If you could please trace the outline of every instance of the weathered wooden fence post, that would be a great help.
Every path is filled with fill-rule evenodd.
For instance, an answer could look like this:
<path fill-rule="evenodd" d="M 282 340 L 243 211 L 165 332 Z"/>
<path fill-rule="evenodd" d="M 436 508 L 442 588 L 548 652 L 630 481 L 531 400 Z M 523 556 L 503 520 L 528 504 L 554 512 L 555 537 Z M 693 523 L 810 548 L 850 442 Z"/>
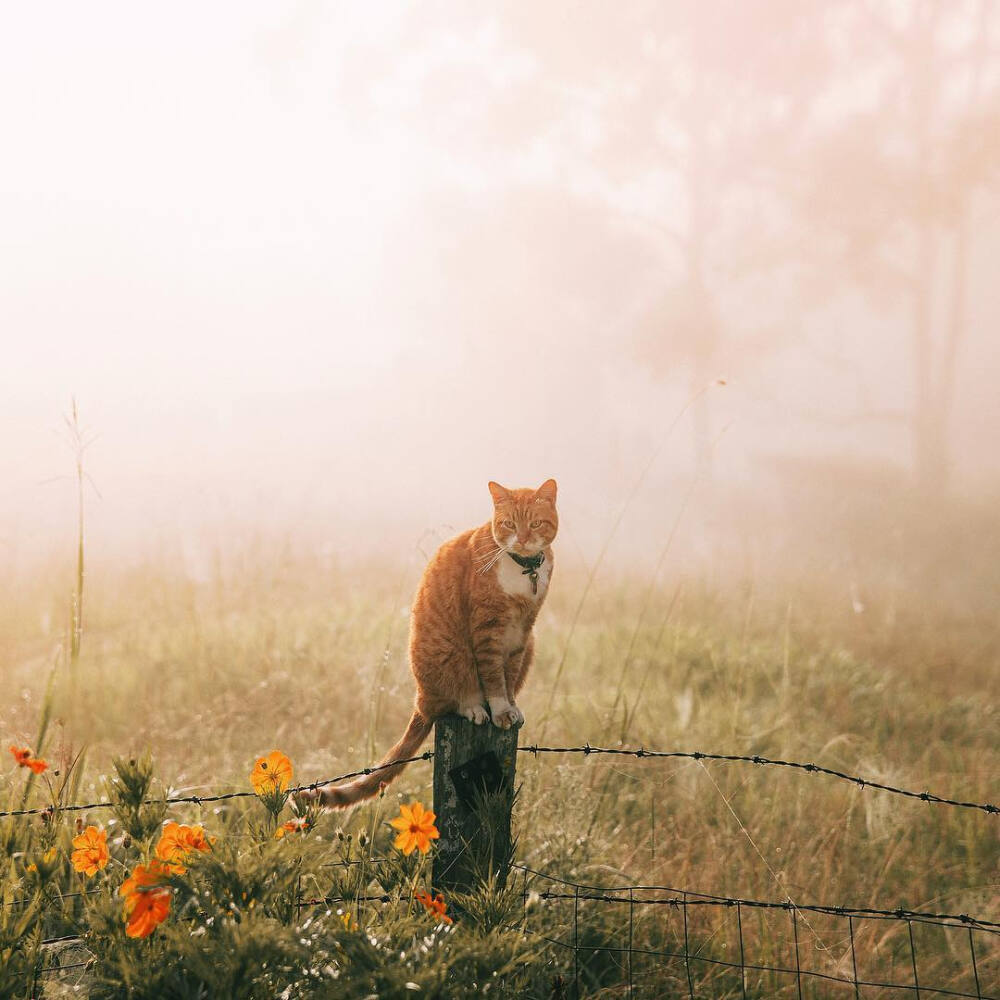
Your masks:
<path fill-rule="evenodd" d="M 489 723 L 477 725 L 455 714 L 436 720 L 433 786 L 433 806 L 440 838 L 435 845 L 432 878 L 433 888 L 446 894 L 451 890 L 470 891 L 478 880 L 492 874 L 504 879 L 511 850 L 511 821 L 519 727 L 502 730 Z"/>

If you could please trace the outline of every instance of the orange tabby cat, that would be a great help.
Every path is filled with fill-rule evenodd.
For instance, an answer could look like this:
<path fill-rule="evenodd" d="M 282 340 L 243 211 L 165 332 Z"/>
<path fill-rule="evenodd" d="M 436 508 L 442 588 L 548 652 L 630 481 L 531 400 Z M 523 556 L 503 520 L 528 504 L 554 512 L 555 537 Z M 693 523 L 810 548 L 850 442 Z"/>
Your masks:
<path fill-rule="evenodd" d="M 480 725 L 489 719 L 504 730 L 525 720 L 514 700 L 522 687 L 533 656 L 532 627 L 547 591 L 553 564 L 551 544 L 557 533 L 556 482 L 550 478 L 537 489 L 507 489 L 493 482 L 488 483 L 495 507 L 492 520 L 443 544 L 424 571 L 412 608 L 409 655 L 417 689 L 415 708 L 404 735 L 385 757 L 385 763 L 413 756 L 426 738 L 435 718 L 454 712 Z M 392 780 L 406 765 L 398 764 L 346 784 L 323 789 L 314 795 L 326 806 L 344 807 L 376 794 L 381 784 Z"/>

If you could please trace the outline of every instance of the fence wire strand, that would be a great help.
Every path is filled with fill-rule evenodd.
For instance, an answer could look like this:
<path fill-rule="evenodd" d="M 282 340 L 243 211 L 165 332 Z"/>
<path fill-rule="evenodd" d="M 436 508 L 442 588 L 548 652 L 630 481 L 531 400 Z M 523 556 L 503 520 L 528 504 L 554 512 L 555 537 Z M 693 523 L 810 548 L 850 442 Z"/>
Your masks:
<path fill-rule="evenodd" d="M 328 785 L 375 773 L 402 764 L 407 764 L 423 760 L 430 760 L 434 755 L 432 750 L 422 754 L 407 758 L 399 759 L 351 772 L 335 777 L 292 787 L 287 790 L 289 794 L 305 791 L 313 791 Z M 160 804 L 173 805 L 185 803 L 198 805 L 242 798 L 256 798 L 256 791 L 241 790 L 232 792 L 203 796 L 171 796 L 144 800 L 142 805 L 155 805 Z M 49 806 L 27 809 L 0 811 L 0 818 L 39 815 L 49 816 L 56 812 L 84 811 L 114 808 L 114 803 L 107 801 L 101 801 L 82 804 L 64 804 L 57 807 Z"/>
<path fill-rule="evenodd" d="M 738 907 L 791 911 L 802 911 L 841 917 L 855 916 L 859 918 L 877 920 L 923 921 L 938 924 L 949 921 L 951 926 L 967 926 L 993 934 L 1000 934 L 1000 923 L 982 919 L 965 914 L 941 913 L 900 908 L 884 909 L 823 904 L 800 904 L 785 900 L 771 901 L 707 894 L 665 885 L 644 884 L 604 887 L 571 881 L 521 864 L 512 864 L 512 868 L 573 890 L 565 893 L 546 892 L 539 894 L 541 898 L 560 899 L 575 899 L 577 891 L 585 893 L 579 899 L 630 905 L 662 905 L 674 907 Z M 634 892 L 668 892 L 669 896 L 648 899 L 633 897 Z"/>
<path fill-rule="evenodd" d="M 849 782 L 860 788 L 872 788 L 894 794 L 931 803 L 977 810 L 993 815 L 1000 815 L 1000 806 L 990 803 L 971 802 L 937 795 L 927 791 L 919 792 L 902 788 L 812 763 L 769 758 L 758 755 L 719 754 L 694 751 L 663 751 L 649 750 L 642 747 L 635 749 L 598 747 L 586 744 L 575 747 L 555 747 L 531 745 L 519 746 L 517 750 L 533 754 L 568 754 L 629 756 L 639 758 L 666 759 L 670 758 L 703 761 L 750 763 L 757 765 L 797 769 L 809 773 L 818 773 Z"/>
<path fill-rule="evenodd" d="M 758 755 L 721 754 L 696 751 L 657 751 L 641 747 L 636 749 L 600 747 L 586 744 L 568 747 L 529 745 L 518 746 L 518 751 L 536 757 L 541 754 L 613 755 L 645 759 L 685 759 L 700 762 L 744 763 L 800 770 L 804 772 L 821 774 L 848 782 L 861 789 L 870 788 L 929 803 L 976 810 L 992 815 L 1000 815 L 1000 805 L 967 801 L 939 795 L 927 791 L 917 792 L 812 763 L 769 758 Z M 355 778 L 369 775 L 398 765 L 433 759 L 433 750 L 418 755 L 364 768 L 335 777 L 290 788 L 289 793 L 313 790 Z M 243 798 L 253 798 L 257 794 L 249 789 L 204 796 L 173 796 L 146 800 L 143 804 L 201 804 Z M 52 814 L 56 809 L 52 806 L 0 811 L 0 818 Z M 82 811 L 112 808 L 112 802 L 102 801 L 80 804 L 58 805 L 58 811 Z"/>

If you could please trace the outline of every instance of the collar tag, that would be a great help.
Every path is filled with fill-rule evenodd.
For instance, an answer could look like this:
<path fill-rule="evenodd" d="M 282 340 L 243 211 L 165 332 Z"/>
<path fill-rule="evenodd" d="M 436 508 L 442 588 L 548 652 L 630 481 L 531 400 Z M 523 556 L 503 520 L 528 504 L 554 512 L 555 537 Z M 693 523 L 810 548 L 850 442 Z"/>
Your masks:
<path fill-rule="evenodd" d="M 513 552 L 508 552 L 508 554 L 518 565 L 522 567 L 522 575 L 527 575 L 531 581 L 533 595 L 537 595 L 538 569 L 544 561 L 544 552 L 539 552 L 531 557 L 527 557 L 521 556 Z"/>

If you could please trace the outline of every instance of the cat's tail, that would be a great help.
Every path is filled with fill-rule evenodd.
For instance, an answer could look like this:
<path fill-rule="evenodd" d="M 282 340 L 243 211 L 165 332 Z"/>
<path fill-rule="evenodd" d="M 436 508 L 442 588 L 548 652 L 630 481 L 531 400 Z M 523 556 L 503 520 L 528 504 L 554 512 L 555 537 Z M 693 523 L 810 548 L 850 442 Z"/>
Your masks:
<path fill-rule="evenodd" d="M 379 768 L 371 773 L 347 783 L 321 789 L 318 798 L 322 805 L 335 808 L 343 808 L 374 796 L 379 792 L 381 786 L 391 781 L 405 768 L 407 759 L 413 757 L 430 732 L 432 721 L 415 709 L 403 736 L 388 752 Z"/>

